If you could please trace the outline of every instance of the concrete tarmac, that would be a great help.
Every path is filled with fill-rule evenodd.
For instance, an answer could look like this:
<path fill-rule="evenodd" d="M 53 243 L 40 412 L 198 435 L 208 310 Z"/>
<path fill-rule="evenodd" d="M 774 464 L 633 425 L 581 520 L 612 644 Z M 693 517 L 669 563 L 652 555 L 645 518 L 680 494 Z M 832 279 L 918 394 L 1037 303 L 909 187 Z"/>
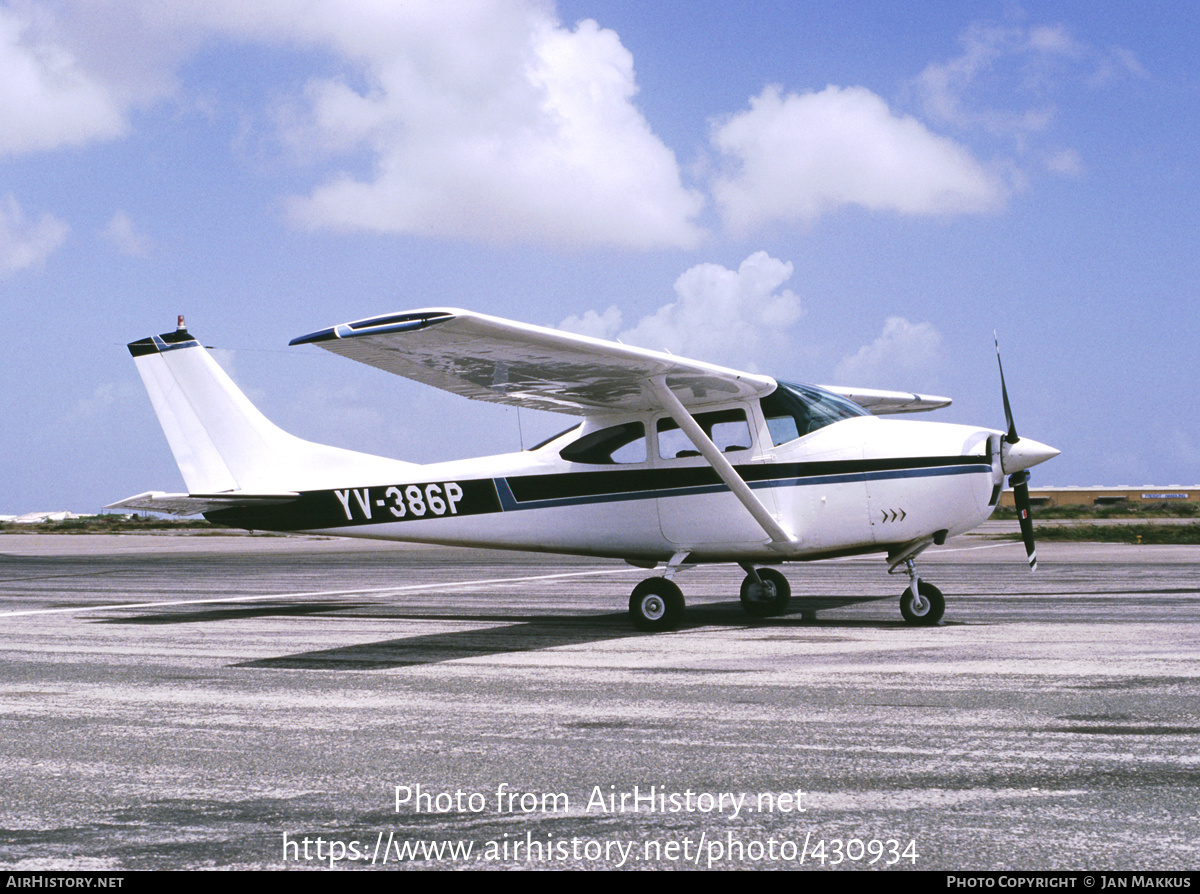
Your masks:
<path fill-rule="evenodd" d="M 904 626 L 896 598 L 907 583 L 876 557 L 786 566 L 794 596 L 790 615 L 756 622 L 744 616 L 736 598 L 743 572 L 732 566 L 701 567 L 677 577 L 690 605 L 684 629 L 660 636 L 636 633 L 625 618 L 629 592 L 645 572 L 614 562 L 292 537 L 0 535 L 0 866 L 11 869 L 292 868 L 721 868 L 1185 870 L 1200 864 L 1200 548 L 1044 543 L 1040 570 L 1029 574 L 1021 546 L 965 536 L 921 557 L 920 571 L 947 594 L 946 620 L 934 629 Z"/>

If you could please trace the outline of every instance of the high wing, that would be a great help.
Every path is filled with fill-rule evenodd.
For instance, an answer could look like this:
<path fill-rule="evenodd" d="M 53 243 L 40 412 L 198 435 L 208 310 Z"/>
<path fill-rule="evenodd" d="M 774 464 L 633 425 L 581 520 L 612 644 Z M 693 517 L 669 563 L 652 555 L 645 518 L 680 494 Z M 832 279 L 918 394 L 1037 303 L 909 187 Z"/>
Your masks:
<path fill-rule="evenodd" d="M 907 392 L 897 392 L 873 389 L 855 388 L 821 385 L 820 387 L 838 394 L 857 403 L 874 415 L 881 415 L 924 412 L 949 406 L 952 402 L 950 398 L 930 395 L 924 395 Z"/>
<path fill-rule="evenodd" d="M 685 407 L 697 407 L 712 403 L 765 396 L 777 388 L 774 379 L 636 347 L 456 309 L 425 309 L 370 318 L 325 329 L 291 340 L 290 345 L 315 344 L 330 351 L 389 372 L 474 399 L 581 416 L 603 410 L 648 411 L 663 406 L 650 383 L 663 378 Z"/>
<path fill-rule="evenodd" d="M 315 344 L 332 352 L 404 377 L 470 398 L 579 416 L 602 410 L 646 411 L 661 408 L 662 401 L 647 384 L 661 375 L 686 408 L 717 402 L 766 396 L 777 387 L 774 379 L 668 354 L 452 308 L 433 308 L 390 314 L 339 325 L 293 339 L 290 345 Z M 821 386 L 858 403 L 874 415 L 921 412 L 948 406 L 950 398 L 873 389 Z"/>

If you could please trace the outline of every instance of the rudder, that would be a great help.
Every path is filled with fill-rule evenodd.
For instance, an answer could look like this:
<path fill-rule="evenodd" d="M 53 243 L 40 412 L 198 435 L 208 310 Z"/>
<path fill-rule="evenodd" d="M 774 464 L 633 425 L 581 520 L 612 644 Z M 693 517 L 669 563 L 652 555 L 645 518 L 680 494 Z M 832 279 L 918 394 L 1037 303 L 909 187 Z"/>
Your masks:
<path fill-rule="evenodd" d="M 278 428 L 260 412 L 184 326 L 182 316 L 177 331 L 141 339 L 128 346 L 190 493 L 289 490 L 320 486 L 332 476 L 344 481 L 346 475 L 369 477 L 387 467 L 393 472 L 412 464 L 305 441 Z"/>

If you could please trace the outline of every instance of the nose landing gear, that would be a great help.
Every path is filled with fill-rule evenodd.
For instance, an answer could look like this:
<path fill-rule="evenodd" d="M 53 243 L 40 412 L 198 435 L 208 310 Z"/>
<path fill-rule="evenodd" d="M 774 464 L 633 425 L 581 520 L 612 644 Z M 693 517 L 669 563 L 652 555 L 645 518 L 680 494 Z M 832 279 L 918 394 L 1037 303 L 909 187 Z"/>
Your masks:
<path fill-rule="evenodd" d="M 942 593 L 934 586 L 920 579 L 916 571 L 914 562 L 910 559 L 905 562 L 910 580 L 910 587 L 900 595 L 900 610 L 906 622 L 916 626 L 934 626 L 942 619 L 945 609 L 945 601 Z"/>

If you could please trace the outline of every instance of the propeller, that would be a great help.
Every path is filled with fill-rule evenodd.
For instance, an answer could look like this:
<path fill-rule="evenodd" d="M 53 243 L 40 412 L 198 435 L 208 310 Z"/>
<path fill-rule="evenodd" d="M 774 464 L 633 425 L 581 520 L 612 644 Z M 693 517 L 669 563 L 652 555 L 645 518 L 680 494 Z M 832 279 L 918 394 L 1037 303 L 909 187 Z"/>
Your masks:
<path fill-rule="evenodd" d="M 1008 430 L 1004 437 L 1001 452 L 1001 470 L 1006 473 L 1011 469 L 1013 473 L 1009 476 L 1009 483 L 1013 490 L 1021 533 L 1031 571 L 1035 571 L 1037 567 L 1036 545 L 1034 539 L 1028 483 L 1030 476 L 1027 467 L 1056 455 L 1058 451 L 1032 441 L 1023 448 L 1013 449 L 1021 440 L 1017 432 L 1006 387 L 998 342 L 998 336 L 994 333 L 1002 390 L 1002 396 Z"/>
<path fill-rule="evenodd" d="M 998 336 L 994 331 L 994 337 L 1001 382 L 1003 403 L 1008 430 L 1004 440 L 1009 444 L 1016 444 L 1020 439 L 1017 433 L 1005 382 L 998 340 Z"/>
<path fill-rule="evenodd" d="M 1037 565 L 1036 545 L 1034 540 L 1033 525 L 1030 508 L 1031 508 L 1028 485 L 1030 475 L 1027 470 L 1022 470 L 1009 477 L 1009 484 L 1013 489 L 1022 539 L 1025 546 L 1028 561 L 1031 571 L 1036 571 Z"/>

